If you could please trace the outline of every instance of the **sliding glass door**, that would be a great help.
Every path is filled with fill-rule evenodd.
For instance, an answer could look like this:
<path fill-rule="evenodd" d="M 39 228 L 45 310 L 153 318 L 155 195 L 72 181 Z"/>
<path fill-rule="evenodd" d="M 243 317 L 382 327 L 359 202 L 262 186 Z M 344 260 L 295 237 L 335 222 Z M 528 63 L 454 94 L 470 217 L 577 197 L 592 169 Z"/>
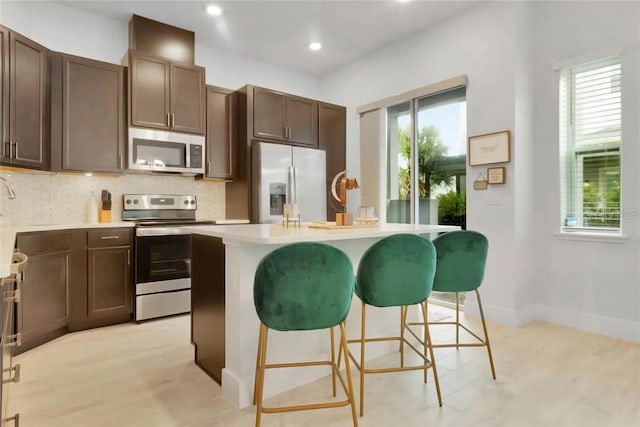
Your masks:
<path fill-rule="evenodd" d="M 387 109 L 387 201 L 386 212 L 387 222 L 433 224 L 439 223 L 466 226 L 465 193 L 466 165 L 466 113 L 465 88 L 460 88 L 437 94 L 415 99 L 392 106 Z"/>

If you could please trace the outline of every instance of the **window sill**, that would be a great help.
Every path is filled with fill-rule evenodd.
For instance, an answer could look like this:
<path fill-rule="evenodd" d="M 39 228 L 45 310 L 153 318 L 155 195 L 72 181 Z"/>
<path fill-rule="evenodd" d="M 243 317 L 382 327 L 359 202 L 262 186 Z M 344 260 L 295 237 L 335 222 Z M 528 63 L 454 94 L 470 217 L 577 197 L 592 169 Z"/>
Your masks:
<path fill-rule="evenodd" d="M 564 240 L 583 241 L 603 243 L 608 243 L 623 244 L 628 243 L 629 239 L 628 237 L 622 234 L 604 233 L 581 231 L 572 231 L 570 232 L 556 232 L 555 235 L 557 239 Z"/>

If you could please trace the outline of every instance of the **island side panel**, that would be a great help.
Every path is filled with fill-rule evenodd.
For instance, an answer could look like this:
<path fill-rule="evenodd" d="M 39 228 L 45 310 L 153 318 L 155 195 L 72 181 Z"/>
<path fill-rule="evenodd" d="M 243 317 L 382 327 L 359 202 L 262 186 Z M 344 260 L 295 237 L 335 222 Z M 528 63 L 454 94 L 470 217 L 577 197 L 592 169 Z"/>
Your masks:
<path fill-rule="evenodd" d="M 192 290 L 191 297 L 191 340 L 195 347 L 195 363 L 218 383 L 222 384 L 222 370 L 225 365 L 225 247 L 221 238 L 192 234 L 191 285 Z"/>

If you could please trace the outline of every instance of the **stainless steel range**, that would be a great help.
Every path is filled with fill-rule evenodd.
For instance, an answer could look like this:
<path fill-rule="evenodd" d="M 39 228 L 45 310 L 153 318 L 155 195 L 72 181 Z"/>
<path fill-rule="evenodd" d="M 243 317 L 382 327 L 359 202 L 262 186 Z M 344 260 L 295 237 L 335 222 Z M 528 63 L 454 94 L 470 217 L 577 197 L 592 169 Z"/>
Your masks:
<path fill-rule="evenodd" d="M 196 221 L 197 198 L 192 195 L 142 195 L 124 194 L 122 218 L 126 221 L 135 221 L 135 320 L 139 321 L 159 317 L 190 312 L 191 283 L 190 278 L 191 234 L 181 229 L 182 225 L 213 224 L 213 221 Z"/>

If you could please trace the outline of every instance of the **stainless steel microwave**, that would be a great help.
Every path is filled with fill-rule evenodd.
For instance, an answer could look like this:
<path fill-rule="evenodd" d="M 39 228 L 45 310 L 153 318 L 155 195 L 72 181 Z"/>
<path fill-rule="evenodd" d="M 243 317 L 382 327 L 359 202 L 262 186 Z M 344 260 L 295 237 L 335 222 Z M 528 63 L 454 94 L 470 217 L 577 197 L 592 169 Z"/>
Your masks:
<path fill-rule="evenodd" d="M 204 154 L 205 136 L 198 135 L 138 128 L 128 128 L 128 169 L 133 170 L 163 172 L 174 172 L 192 175 L 204 173 Z"/>

